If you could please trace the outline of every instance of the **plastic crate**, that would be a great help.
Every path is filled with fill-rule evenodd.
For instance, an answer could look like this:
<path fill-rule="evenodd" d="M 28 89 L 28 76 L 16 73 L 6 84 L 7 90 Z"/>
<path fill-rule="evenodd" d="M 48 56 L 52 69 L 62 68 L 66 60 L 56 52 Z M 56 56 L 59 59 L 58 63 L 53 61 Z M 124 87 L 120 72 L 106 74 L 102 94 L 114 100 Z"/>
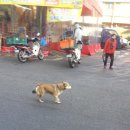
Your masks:
<path fill-rule="evenodd" d="M 74 41 L 75 40 L 69 39 L 61 41 L 60 42 L 60 48 L 63 49 L 68 49 L 75 48 Z"/>
<path fill-rule="evenodd" d="M 19 37 L 15 37 L 15 36 L 11 39 L 13 39 L 13 44 L 16 44 L 20 42 L 20 38 Z"/>
<path fill-rule="evenodd" d="M 12 44 L 13 42 L 13 38 L 11 37 L 7 37 L 6 40 L 7 45 L 8 44 Z"/>
<path fill-rule="evenodd" d="M 20 43 L 21 43 L 25 45 L 27 44 L 27 39 L 25 38 L 20 38 Z"/>
<path fill-rule="evenodd" d="M 20 38 L 17 36 L 13 36 L 11 37 L 7 37 L 6 40 L 7 45 L 12 45 L 19 44 L 22 45 L 20 44 L 24 45 L 27 45 L 27 39 L 25 38 Z"/>

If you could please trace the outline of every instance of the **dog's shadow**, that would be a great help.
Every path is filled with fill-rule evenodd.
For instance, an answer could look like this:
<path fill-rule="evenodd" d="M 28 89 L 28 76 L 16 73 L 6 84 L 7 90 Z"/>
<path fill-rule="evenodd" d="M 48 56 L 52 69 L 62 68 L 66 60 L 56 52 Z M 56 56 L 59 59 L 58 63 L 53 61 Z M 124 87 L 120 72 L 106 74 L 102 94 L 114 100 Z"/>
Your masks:
<path fill-rule="evenodd" d="M 54 102 L 55 101 L 44 99 L 44 102 L 39 102 L 38 99 L 36 99 L 32 100 L 36 103 L 31 104 L 36 107 L 45 109 L 53 111 L 51 110 L 58 110 L 59 111 L 62 105 L 62 103 L 59 104 Z"/>

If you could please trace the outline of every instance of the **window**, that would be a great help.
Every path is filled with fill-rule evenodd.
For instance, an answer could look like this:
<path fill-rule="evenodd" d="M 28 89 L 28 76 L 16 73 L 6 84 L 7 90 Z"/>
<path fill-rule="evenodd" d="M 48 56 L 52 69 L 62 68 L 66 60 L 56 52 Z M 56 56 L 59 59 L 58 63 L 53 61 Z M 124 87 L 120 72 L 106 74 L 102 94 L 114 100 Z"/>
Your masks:
<path fill-rule="evenodd" d="M 113 3 L 111 2 L 107 3 L 109 2 L 104 2 L 105 8 L 108 9 L 112 9 L 113 7 Z"/>

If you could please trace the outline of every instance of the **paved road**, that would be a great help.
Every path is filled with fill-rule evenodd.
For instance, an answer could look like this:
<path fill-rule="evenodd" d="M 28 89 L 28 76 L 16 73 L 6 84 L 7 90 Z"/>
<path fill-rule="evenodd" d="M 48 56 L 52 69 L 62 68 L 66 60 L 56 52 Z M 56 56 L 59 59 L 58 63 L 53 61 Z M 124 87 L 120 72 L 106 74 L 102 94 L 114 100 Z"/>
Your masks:
<path fill-rule="evenodd" d="M 125 54 L 122 52 L 117 54 L 115 64 L 115 69 L 112 71 L 108 69 L 104 70 L 102 64 L 101 55 L 97 55 L 89 57 L 82 58 L 82 64 L 74 69 L 70 69 L 65 59 L 62 60 L 62 57 L 56 57 L 47 59 L 43 61 L 34 60 L 24 64 L 18 62 L 16 58 L 12 57 L 0 57 L 0 123 L 0 130 L 130 130 L 130 59 L 130 55 L 126 53 L 124 57 L 120 56 Z M 63 80 L 69 81 L 72 86 L 72 89 L 64 92 L 61 96 L 62 104 L 56 104 L 52 102 L 52 97 L 46 94 L 44 103 L 40 103 L 36 101 L 35 96 L 31 92 L 34 87 L 38 83 L 43 82 L 56 83 Z"/>

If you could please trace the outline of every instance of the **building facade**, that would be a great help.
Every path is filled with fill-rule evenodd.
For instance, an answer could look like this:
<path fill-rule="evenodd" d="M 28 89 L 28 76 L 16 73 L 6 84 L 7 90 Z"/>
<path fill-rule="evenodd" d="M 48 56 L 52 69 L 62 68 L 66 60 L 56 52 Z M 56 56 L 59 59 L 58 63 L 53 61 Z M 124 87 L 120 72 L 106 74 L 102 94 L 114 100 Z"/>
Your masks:
<path fill-rule="evenodd" d="M 129 14 L 130 10 L 130 0 L 102 0 L 103 8 L 103 14 L 102 23 L 105 25 L 112 26 L 110 27 L 117 26 L 126 27 L 130 28 L 130 12 Z"/>

